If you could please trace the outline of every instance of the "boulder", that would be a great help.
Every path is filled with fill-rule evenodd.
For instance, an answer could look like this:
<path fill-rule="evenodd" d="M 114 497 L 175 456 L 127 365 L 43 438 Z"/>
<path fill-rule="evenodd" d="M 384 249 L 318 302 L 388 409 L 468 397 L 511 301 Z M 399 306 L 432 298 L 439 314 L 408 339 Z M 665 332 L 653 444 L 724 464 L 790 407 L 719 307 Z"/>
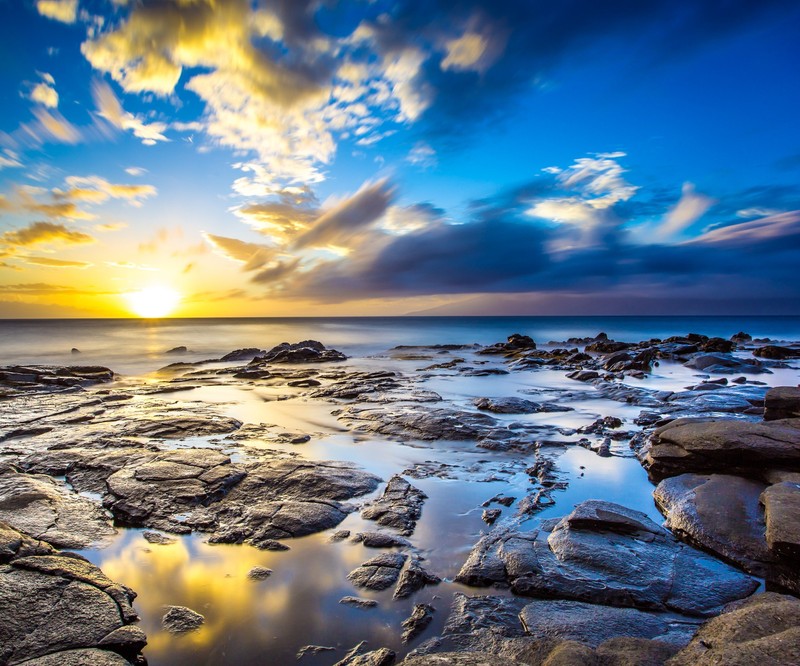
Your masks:
<path fill-rule="evenodd" d="M 761 494 L 760 501 L 764 508 L 764 520 L 766 524 L 765 536 L 770 552 L 783 561 L 796 563 L 800 561 L 800 483 L 782 482 L 770 486 Z M 792 589 L 800 589 L 799 585 Z"/>
<path fill-rule="evenodd" d="M 686 472 L 706 472 L 741 471 L 755 473 L 766 468 L 773 467 L 793 470 L 800 469 L 800 418 L 792 418 L 757 423 L 731 419 L 712 420 L 706 419 L 677 419 L 654 431 L 643 462 L 651 477 L 656 480 Z"/>
<path fill-rule="evenodd" d="M 800 418 L 800 387 L 790 386 L 773 387 L 765 394 L 765 402 L 764 421 L 770 421 L 791 418 Z"/>
<path fill-rule="evenodd" d="M 183 633 L 199 629 L 205 621 L 205 617 L 189 608 L 181 606 L 168 606 L 167 611 L 162 618 L 162 627 L 167 631 L 171 633 Z"/>
<path fill-rule="evenodd" d="M 753 355 L 762 358 L 773 360 L 783 360 L 800 358 L 800 349 L 796 348 L 792 348 L 774 345 L 766 345 L 757 348 L 753 351 Z"/>
<path fill-rule="evenodd" d="M 357 568 L 350 572 L 347 577 L 356 587 L 378 591 L 383 590 L 391 586 L 397 581 L 401 570 L 407 558 L 406 554 L 396 553 L 384 553 L 363 563 Z"/>
<path fill-rule="evenodd" d="M 506 529 L 495 530 L 479 540 L 455 580 L 466 585 L 507 585 L 518 595 L 579 601 L 595 604 L 703 617 L 718 613 L 724 604 L 748 595 L 758 587 L 757 581 L 718 561 L 681 543 L 642 513 L 614 504 L 597 500 L 588 500 L 578 505 L 572 513 L 559 520 L 543 521 L 539 529 L 531 532 L 518 532 Z"/>
<path fill-rule="evenodd" d="M 341 352 L 333 349 L 328 349 L 321 343 L 312 339 L 293 344 L 284 342 L 272 348 L 263 355 L 254 358 L 253 362 L 260 363 L 264 362 L 273 364 L 282 363 L 290 364 L 299 363 L 319 363 L 346 360 L 346 356 Z"/>

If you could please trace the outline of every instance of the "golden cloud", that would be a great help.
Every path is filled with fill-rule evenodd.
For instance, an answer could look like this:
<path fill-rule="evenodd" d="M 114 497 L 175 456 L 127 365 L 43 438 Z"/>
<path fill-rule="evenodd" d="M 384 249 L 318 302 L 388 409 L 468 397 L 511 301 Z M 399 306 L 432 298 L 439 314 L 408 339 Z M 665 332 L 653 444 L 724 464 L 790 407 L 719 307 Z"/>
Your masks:
<path fill-rule="evenodd" d="M 57 242 L 67 244 L 77 244 L 94 242 L 94 238 L 86 233 L 69 228 L 64 225 L 39 221 L 19 229 L 8 231 L 0 235 L 0 242 L 14 246 L 27 246 L 37 244 Z"/>

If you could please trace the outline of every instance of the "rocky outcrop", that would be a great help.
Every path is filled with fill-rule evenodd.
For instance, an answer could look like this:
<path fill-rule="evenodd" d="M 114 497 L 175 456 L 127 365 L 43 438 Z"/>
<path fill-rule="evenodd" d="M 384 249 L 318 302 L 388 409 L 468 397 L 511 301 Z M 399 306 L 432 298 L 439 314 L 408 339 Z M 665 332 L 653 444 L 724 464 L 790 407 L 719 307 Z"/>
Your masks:
<path fill-rule="evenodd" d="M 96 567 L 75 554 L 58 552 L 46 544 L 0 523 L 0 663 L 12 665 L 39 658 L 45 663 L 59 664 L 72 663 L 127 664 L 129 659 L 135 660 L 146 643 L 146 637 L 139 628 L 131 625 L 138 618 L 130 603 L 136 595 L 130 590 L 111 581 Z M 85 661 L 93 656 L 97 661 Z"/>
<path fill-rule="evenodd" d="M 226 434 L 236 431 L 242 426 L 242 422 L 236 419 L 220 416 L 182 416 L 173 418 L 161 418 L 136 422 L 130 425 L 122 434 L 128 437 L 144 437 L 156 439 L 184 439 L 190 437 L 201 437 Z"/>
<path fill-rule="evenodd" d="M 495 530 L 480 540 L 457 576 L 456 581 L 472 586 L 507 585 L 518 595 L 579 601 L 596 604 L 702 617 L 715 614 L 727 603 L 751 594 L 758 584 L 755 580 L 716 560 L 683 544 L 643 514 L 618 505 L 596 500 L 589 500 L 578 505 L 572 513 L 559 520 L 544 521 L 539 529 L 532 532 L 517 532 L 510 530 Z"/>
<path fill-rule="evenodd" d="M 753 355 L 762 358 L 773 360 L 779 360 L 796 359 L 800 358 L 800 348 L 796 348 L 773 345 L 764 345 L 753 350 Z"/>
<path fill-rule="evenodd" d="M 800 469 L 800 419 L 793 418 L 756 423 L 730 419 L 720 420 L 698 419 L 677 419 L 658 429 L 653 433 L 649 447 L 645 453 L 643 462 L 651 477 L 657 480 L 686 472 L 742 472 L 756 475 L 766 468 Z"/>
<path fill-rule="evenodd" d="M 403 440 L 452 440 L 456 441 L 476 439 L 497 424 L 496 420 L 487 414 L 446 409 L 432 409 L 418 405 L 408 406 L 348 407 L 336 413 L 339 419 L 355 430 L 371 432 Z"/>
<path fill-rule="evenodd" d="M 114 373 L 108 368 L 101 366 L 22 366 L 15 365 L 0 367 L 0 385 L 21 391 L 40 390 L 61 390 L 65 388 L 88 386 L 95 384 L 109 382 L 114 379 Z"/>
<path fill-rule="evenodd" d="M 765 394 L 765 403 L 764 420 L 769 421 L 796 418 L 800 418 L 800 387 L 786 386 L 772 388 Z"/>
<path fill-rule="evenodd" d="M 395 663 L 395 652 L 387 648 L 382 648 L 370 651 L 366 649 L 367 644 L 365 640 L 357 645 L 346 653 L 345 658 L 337 662 L 333 666 L 390 666 Z"/>
<path fill-rule="evenodd" d="M 285 342 L 274 347 L 265 353 L 254 358 L 250 365 L 265 363 L 271 364 L 288 363 L 319 363 L 346 360 L 346 356 L 341 352 L 333 349 L 328 349 L 320 342 L 313 340 L 307 340 L 292 344 Z"/>
<path fill-rule="evenodd" d="M 718 474 L 709 475 L 685 474 L 662 481 L 655 490 L 654 497 L 657 505 L 667 518 L 666 524 L 677 536 L 742 567 L 747 571 L 795 591 L 800 591 L 800 579 L 795 560 L 799 522 L 797 510 L 800 505 L 800 487 L 791 483 L 782 483 L 770 487 L 759 481 L 735 476 Z M 762 503 L 771 511 L 767 523 Z"/>
<path fill-rule="evenodd" d="M 399 475 L 395 475 L 389 480 L 382 496 L 361 512 L 362 518 L 375 521 L 382 525 L 398 529 L 404 535 L 412 534 L 416 525 L 416 521 L 421 517 L 422 507 L 427 496 Z"/>

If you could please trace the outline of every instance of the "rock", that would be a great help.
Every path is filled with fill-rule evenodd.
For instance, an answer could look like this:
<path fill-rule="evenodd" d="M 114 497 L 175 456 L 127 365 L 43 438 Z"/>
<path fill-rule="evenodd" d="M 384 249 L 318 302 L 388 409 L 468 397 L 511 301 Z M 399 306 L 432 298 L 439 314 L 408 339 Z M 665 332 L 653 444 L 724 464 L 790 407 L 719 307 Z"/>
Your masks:
<path fill-rule="evenodd" d="M 600 373 L 594 370 L 577 370 L 567 374 L 567 378 L 572 379 L 577 381 L 586 382 L 596 379 L 600 377 Z"/>
<path fill-rule="evenodd" d="M 347 577 L 356 587 L 379 591 L 388 588 L 396 582 L 407 557 L 404 553 L 384 553 L 363 563 L 357 568 L 349 573 Z"/>
<path fill-rule="evenodd" d="M 376 600 L 370 599 L 365 599 L 353 596 L 346 596 L 339 600 L 340 604 L 351 606 L 362 609 L 367 609 L 377 607 L 378 603 Z"/>
<path fill-rule="evenodd" d="M 680 648 L 674 643 L 657 640 L 648 640 L 631 637 L 617 637 L 606 641 L 597 647 L 595 654 L 602 666 L 662 666 L 668 659 L 676 654 Z"/>
<path fill-rule="evenodd" d="M 307 340 L 293 344 L 284 342 L 272 348 L 263 355 L 256 357 L 253 361 L 271 363 L 317 363 L 346 360 L 347 356 L 336 350 L 328 349 L 319 341 Z"/>
<path fill-rule="evenodd" d="M 757 666 L 791 664 L 800 663 L 800 601 L 793 597 L 768 592 L 731 605 L 723 614 L 708 621 L 699 630 L 688 646 L 667 662 L 668 666 Z"/>
<path fill-rule="evenodd" d="M 338 530 L 331 535 L 329 541 L 334 542 L 342 541 L 345 539 L 349 538 L 351 534 L 351 530 Z"/>
<path fill-rule="evenodd" d="M 79 354 L 82 352 L 77 348 L 73 347 L 72 349 L 71 347 L 71 354 Z"/>
<path fill-rule="evenodd" d="M 483 433 L 497 424 L 496 420 L 487 414 L 446 409 L 433 409 L 418 405 L 397 407 L 382 406 L 376 407 L 347 407 L 338 414 L 337 418 L 356 430 L 378 433 L 392 438 L 430 441 L 439 440 L 450 440 L 459 441 L 476 439 Z"/>
<path fill-rule="evenodd" d="M 500 509 L 485 509 L 482 513 L 482 520 L 488 524 L 488 525 L 492 525 L 500 516 L 502 512 Z"/>
<path fill-rule="evenodd" d="M 307 655 L 315 656 L 327 652 L 331 652 L 336 650 L 336 647 L 317 645 L 307 645 L 300 648 L 296 654 L 296 659 L 300 660 Z"/>
<path fill-rule="evenodd" d="M 348 651 L 343 660 L 338 662 L 333 666 L 392 666 L 395 661 L 395 652 L 386 648 L 382 648 L 372 651 L 366 651 L 366 641 L 363 641 Z"/>
<path fill-rule="evenodd" d="M 473 402 L 477 409 L 502 414 L 523 414 L 534 413 L 540 410 L 540 405 L 534 402 L 525 399 L 513 397 L 508 397 L 504 398 L 476 398 Z"/>
<path fill-rule="evenodd" d="M 765 399 L 764 421 L 769 421 L 792 418 L 800 418 L 800 387 L 786 386 L 772 388 L 766 392 Z"/>
<path fill-rule="evenodd" d="M 48 476 L 19 473 L 10 469 L 0 473 L 0 519 L 16 529 L 59 548 L 97 548 L 108 544 L 116 531 L 110 524 L 108 518 L 97 504 L 70 491 L 63 484 Z"/>
<path fill-rule="evenodd" d="M 749 362 L 735 357 L 729 354 L 713 354 L 701 353 L 684 363 L 685 366 L 711 374 L 738 373 L 748 373 L 753 374 L 769 372 L 766 368 L 764 368 L 756 361 Z"/>
<path fill-rule="evenodd" d="M 123 435 L 129 437 L 147 437 L 157 439 L 183 439 L 191 437 L 201 437 L 225 434 L 233 432 L 242 426 L 242 422 L 232 418 L 219 416 L 210 417 L 202 416 L 185 416 L 174 418 L 160 418 L 156 420 L 141 421 L 130 426 L 124 431 Z"/>
<path fill-rule="evenodd" d="M 783 360 L 800 358 L 800 349 L 771 345 L 766 345 L 755 349 L 752 355 L 759 357 L 774 360 Z"/>
<path fill-rule="evenodd" d="M 393 599 L 403 599 L 408 597 L 419 590 L 428 585 L 438 585 L 441 581 L 440 577 L 427 571 L 416 559 L 412 559 L 400 575 L 398 582 L 393 595 Z"/>
<path fill-rule="evenodd" d="M 382 496 L 371 505 L 364 509 L 361 514 L 362 518 L 375 521 L 382 525 L 399 529 L 404 536 L 412 534 L 416 525 L 416 521 L 420 518 L 423 504 L 427 496 L 399 475 L 395 475 L 390 479 Z"/>
<path fill-rule="evenodd" d="M 751 594 L 758 585 L 756 581 L 706 555 L 684 545 L 642 513 L 614 504 L 597 500 L 587 500 L 578 505 L 572 513 L 559 520 L 543 521 L 539 529 L 531 532 L 496 530 L 483 537 L 474 548 L 455 581 L 472 586 L 491 585 L 509 585 L 515 594 L 543 598 L 554 598 L 664 612 L 676 612 L 687 616 L 704 617 L 718 612 L 724 604 Z"/>
<path fill-rule="evenodd" d="M 730 340 L 735 343 L 741 344 L 742 343 L 746 343 L 752 341 L 752 336 L 745 332 L 741 332 L 741 331 L 731 336 Z"/>
<path fill-rule="evenodd" d="M 224 362 L 245 361 L 251 360 L 257 356 L 264 354 L 264 350 L 257 348 L 244 348 L 231 351 L 219 360 Z"/>
<path fill-rule="evenodd" d="M 536 343 L 530 336 L 514 333 L 508 337 L 506 342 L 500 342 L 482 349 L 477 352 L 480 354 L 508 354 L 523 351 L 536 350 Z"/>
<path fill-rule="evenodd" d="M 765 538 L 771 553 L 788 563 L 792 561 L 796 563 L 800 558 L 800 485 L 796 483 L 782 482 L 769 487 L 761 494 L 760 501 L 764 508 L 764 518 L 766 525 Z M 794 590 L 800 589 L 797 585 Z"/>
<path fill-rule="evenodd" d="M 659 480 L 665 477 L 686 472 L 756 471 L 770 467 L 790 469 L 800 469 L 800 419 L 783 419 L 760 423 L 755 423 L 738 420 L 677 419 L 654 431 L 650 446 L 644 458 L 644 464 L 652 478 Z"/>
<path fill-rule="evenodd" d="M 397 536 L 382 532 L 360 532 L 353 537 L 352 541 L 356 543 L 362 543 L 365 547 L 376 548 L 407 547 L 411 545 L 407 540 Z"/>
<path fill-rule="evenodd" d="M 401 637 L 402 642 L 406 643 L 418 636 L 432 621 L 435 608 L 428 604 L 416 604 L 413 609 L 411 615 L 401 623 L 404 630 Z"/>
<path fill-rule="evenodd" d="M 248 571 L 247 577 L 252 580 L 260 581 L 265 580 L 271 576 L 273 572 L 273 570 L 269 568 L 261 566 L 254 566 Z"/>
<path fill-rule="evenodd" d="M 142 534 L 145 540 L 152 544 L 167 545 L 175 543 L 176 539 L 167 535 L 158 532 L 150 531 L 144 531 Z"/>
<path fill-rule="evenodd" d="M 189 349 L 185 346 L 177 346 L 164 352 L 165 354 L 172 355 L 176 355 L 188 353 Z"/>
<path fill-rule="evenodd" d="M 0 370 L 0 385 L 12 386 L 22 391 L 49 391 L 60 390 L 66 387 L 72 387 L 87 386 L 99 383 L 109 382 L 114 379 L 114 373 L 108 368 L 101 366 L 2 366 Z"/>
<path fill-rule="evenodd" d="M 598 340 L 586 345 L 585 350 L 587 352 L 594 352 L 602 354 L 609 354 L 622 351 L 630 348 L 634 346 L 633 344 L 623 342 L 607 340 Z"/>
<path fill-rule="evenodd" d="M 162 618 L 162 627 L 167 631 L 174 633 L 182 633 L 197 630 L 206 621 L 204 616 L 186 607 L 178 606 L 168 606 L 167 611 Z"/>
<path fill-rule="evenodd" d="M 45 544 L 0 523 L 0 561 L 6 563 L 0 565 L 0 664 L 14 664 L 39 658 L 43 664 L 85 663 L 109 664 L 128 663 L 114 658 L 114 654 L 94 648 L 106 646 L 135 659 L 146 641 L 143 631 L 127 625 L 138 619 L 131 605 L 135 593 L 107 578 L 100 569 L 71 553 L 57 553 Z M 97 661 L 87 661 L 95 656 Z"/>
<path fill-rule="evenodd" d="M 800 582 L 796 569 L 787 562 L 781 562 L 777 553 L 772 553 L 765 538 L 765 519 L 758 501 L 766 487 L 764 483 L 735 476 L 716 474 L 711 475 L 685 474 L 662 481 L 655 490 L 654 497 L 657 505 L 667 518 L 666 525 L 678 536 L 744 568 L 745 570 L 795 590 L 800 590 Z M 771 496 L 776 500 L 774 518 L 783 517 L 782 512 L 778 507 L 780 491 Z M 797 518 L 790 515 L 784 524 L 788 534 Z"/>
<path fill-rule="evenodd" d="M 94 648 L 86 649 L 65 650 L 33 659 L 24 661 L 26 666 L 130 666 L 131 662 L 114 652 Z"/>
<path fill-rule="evenodd" d="M 490 653 L 478 652 L 444 652 L 434 654 L 415 656 L 410 656 L 398 664 L 398 666 L 524 666 L 523 662 L 510 659 Z"/>

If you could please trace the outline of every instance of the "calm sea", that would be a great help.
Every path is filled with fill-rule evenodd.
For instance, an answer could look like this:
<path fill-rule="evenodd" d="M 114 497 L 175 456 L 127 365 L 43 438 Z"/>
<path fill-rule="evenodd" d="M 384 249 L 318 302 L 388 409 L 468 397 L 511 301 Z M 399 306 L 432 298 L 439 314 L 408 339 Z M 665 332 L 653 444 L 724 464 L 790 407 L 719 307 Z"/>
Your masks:
<path fill-rule="evenodd" d="M 447 343 L 494 343 L 515 332 L 531 335 L 539 344 L 581 336 L 593 336 L 602 331 L 614 339 L 632 341 L 692 332 L 727 337 L 744 330 L 755 337 L 766 337 L 782 340 L 800 340 L 800 316 L 763 317 L 741 316 L 712 317 L 618 316 L 614 317 L 363 317 L 341 318 L 252 318 L 144 320 L 126 319 L 0 320 L 0 364 L 23 363 L 98 364 L 107 366 L 122 374 L 135 375 L 151 372 L 179 357 L 164 353 L 173 347 L 184 346 L 190 350 L 179 359 L 189 361 L 218 357 L 236 348 L 249 347 L 268 348 L 283 341 L 294 342 L 306 339 L 315 339 L 355 356 L 378 354 L 396 345 Z M 70 352 L 75 347 L 81 354 Z"/>

